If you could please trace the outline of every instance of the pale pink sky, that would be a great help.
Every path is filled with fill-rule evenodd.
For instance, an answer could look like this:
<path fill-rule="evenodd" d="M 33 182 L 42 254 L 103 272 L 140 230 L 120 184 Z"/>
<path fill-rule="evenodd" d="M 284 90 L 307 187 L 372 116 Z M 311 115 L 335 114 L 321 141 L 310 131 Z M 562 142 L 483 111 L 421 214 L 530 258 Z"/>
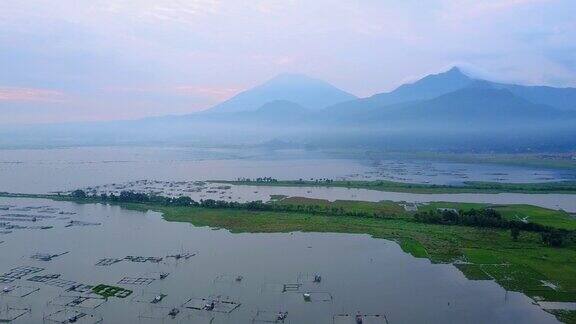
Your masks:
<path fill-rule="evenodd" d="M 560 86 L 576 86 L 576 1 L 568 0 L 361 0 L 354 1 L 340 0 L 128 0 L 122 1 L 100 0 L 83 1 L 67 0 L 5 0 L 0 2 L 0 124 L 16 123 L 120 119 L 169 114 L 180 114 L 204 109 L 242 90 L 258 84 L 282 72 L 302 73 L 325 80 L 349 92 L 362 96 L 389 90 L 404 82 L 457 65 L 474 75 L 502 81 Z"/>

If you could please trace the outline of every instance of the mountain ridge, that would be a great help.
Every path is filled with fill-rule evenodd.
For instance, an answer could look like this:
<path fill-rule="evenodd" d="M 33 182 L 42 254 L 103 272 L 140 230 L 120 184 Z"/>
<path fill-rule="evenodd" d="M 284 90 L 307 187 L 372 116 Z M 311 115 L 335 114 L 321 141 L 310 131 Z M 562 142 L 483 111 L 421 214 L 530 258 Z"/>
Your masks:
<path fill-rule="evenodd" d="M 437 126 L 441 125 L 447 128 L 463 125 L 469 125 L 477 127 L 485 127 L 498 124 L 510 124 L 520 122 L 534 124 L 540 122 L 560 121 L 563 117 L 576 118 L 576 112 L 565 111 L 547 105 L 535 104 L 514 94 L 510 90 L 498 88 L 484 82 L 473 82 L 467 87 L 427 100 L 423 100 L 394 104 L 383 107 L 373 106 L 360 108 L 353 110 L 340 111 L 333 115 L 330 120 L 339 124 L 376 124 L 420 128 L 430 126 Z"/>
<path fill-rule="evenodd" d="M 291 74 L 286 73 L 280 74 L 269 80 L 255 87 L 243 91 L 229 99 L 212 107 L 205 111 L 207 113 L 218 113 L 248 111 L 254 110 L 269 102 L 279 100 L 284 100 L 293 102 L 305 108 L 316 110 L 341 102 L 356 99 L 357 97 L 334 86 L 324 81 L 301 74 Z"/>

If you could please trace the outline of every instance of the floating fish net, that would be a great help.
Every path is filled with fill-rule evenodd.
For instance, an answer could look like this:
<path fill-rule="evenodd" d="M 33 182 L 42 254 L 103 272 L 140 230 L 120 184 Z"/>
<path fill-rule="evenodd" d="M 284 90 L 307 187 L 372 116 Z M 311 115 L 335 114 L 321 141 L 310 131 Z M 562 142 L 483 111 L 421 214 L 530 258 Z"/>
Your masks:
<path fill-rule="evenodd" d="M 39 288 L 24 286 L 7 286 L 9 287 L 4 287 L 2 291 L 0 293 L 0 297 L 7 297 L 22 298 L 32 294 L 40 290 L 39 289 Z"/>
<path fill-rule="evenodd" d="M 193 310 L 205 311 L 223 313 L 230 313 L 239 307 L 241 304 L 227 299 L 215 298 L 192 298 L 183 304 L 183 307 Z M 211 303 L 215 303 L 212 309 L 207 308 L 207 305 L 213 304 Z"/>
<path fill-rule="evenodd" d="M 102 317 L 95 315 L 85 313 L 77 310 L 69 309 L 61 309 L 44 317 L 44 322 L 61 323 L 70 323 L 89 324 L 93 324 L 100 323 L 103 321 Z"/>
<path fill-rule="evenodd" d="M 118 284 L 131 285 L 148 285 L 154 281 L 155 280 L 154 278 L 138 277 L 123 277 L 118 283 Z"/>
<path fill-rule="evenodd" d="M 387 324 L 388 322 L 385 315 L 375 314 L 377 315 L 372 315 L 360 314 L 362 320 L 361 323 L 364 324 Z M 357 318 L 358 314 L 342 314 L 333 316 L 333 324 L 358 324 Z"/>

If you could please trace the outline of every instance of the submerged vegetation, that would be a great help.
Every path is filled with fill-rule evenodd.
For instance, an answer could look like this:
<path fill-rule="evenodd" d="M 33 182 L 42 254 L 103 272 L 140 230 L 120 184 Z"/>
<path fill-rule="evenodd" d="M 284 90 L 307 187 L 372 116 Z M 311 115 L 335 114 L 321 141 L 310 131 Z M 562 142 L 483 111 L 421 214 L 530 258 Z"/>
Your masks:
<path fill-rule="evenodd" d="M 568 181 L 541 183 L 513 183 L 483 182 L 467 181 L 460 185 L 415 184 L 411 183 L 396 182 L 384 180 L 362 181 L 353 180 L 349 181 L 344 181 L 328 179 L 292 180 L 280 180 L 269 178 L 249 179 L 244 178 L 234 181 L 229 181 L 213 180 L 212 183 L 222 183 L 238 185 L 269 186 L 294 187 L 337 187 L 395 192 L 422 193 L 503 193 L 507 192 L 516 193 L 562 193 L 569 194 L 576 193 L 576 181 Z"/>
<path fill-rule="evenodd" d="M 92 291 L 96 294 L 101 296 L 105 298 L 116 297 L 121 298 L 125 298 L 132 294 L 133 291 L 120 287 L 102 284 L 100 284 L 92 288 Z"/>
<path fill-rule="evenodd" d="M 355 157 L 364 153 L 368 156 L 374 159 L 393 159 L 416 160 L 463 163 L 476 163 L 491 164 L 554 169 L 559 169 L 576 170 L 576 160 L 571 153 L 520 153 L 504 152 L 492 153 L 452 152 L 426 151 L 396 151 L 392 152 L 388 150 L 384 151 L 372 150 L 368 152 L 361 150 L 341 149 L 343 150 L 330 150 L 332 154 L 345 158 Z"/>

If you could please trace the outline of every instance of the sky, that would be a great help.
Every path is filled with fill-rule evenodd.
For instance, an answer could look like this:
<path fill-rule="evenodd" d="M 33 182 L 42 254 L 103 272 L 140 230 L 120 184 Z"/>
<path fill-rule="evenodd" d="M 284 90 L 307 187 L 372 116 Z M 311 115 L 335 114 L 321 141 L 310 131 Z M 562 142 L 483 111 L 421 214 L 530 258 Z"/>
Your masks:
<path fill-rule="evenodd" d="M 497 81 L 567 87 L 576 87 L 576 0 L 368 0 L 116 0 L 1 0 L 0 5 L 0 125 L 126 119 L 173 114 L 184 114 L 204 109 L 284 72 L 304 74 L 322 79 L 359 97 L 392 90 L 400 84 L 458 65 L 471 75 Z"/>

